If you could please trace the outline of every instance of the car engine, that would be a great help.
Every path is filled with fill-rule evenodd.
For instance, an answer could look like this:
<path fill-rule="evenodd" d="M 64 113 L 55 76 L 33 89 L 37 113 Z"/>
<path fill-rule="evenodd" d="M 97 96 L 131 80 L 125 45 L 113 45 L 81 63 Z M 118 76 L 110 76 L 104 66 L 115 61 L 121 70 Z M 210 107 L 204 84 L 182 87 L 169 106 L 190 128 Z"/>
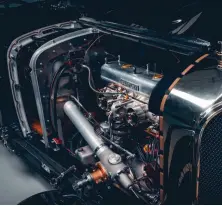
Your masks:
<path fill-rule="evenodd" d="M 170 191 L 179 192 L 177 181 L 183 177 L 178 177 L 184 166 L 192 161 L 189 142 L 175 157 L 174 148 L 180 135 L 173 133 L 171 127 L 180 128 L 184 136 L 190 136 L 194 128 L 194 123 L 186 118 L 204 112 L 189 104 L 195 104 L 188 98 L 193 94 L 185 87 L 190 84 L 182 81 L 192 75 L 191 68 L 203 60 L 210 64 L 219 62 L 214 58 L 207 60 L 211 46 L 209 42 L 195 38 L 188 39 L 174 35 L 170 36 L 164 36 L 158 35 L 153 31 L 143 28 L 139 29 L 109 22 L 100 22 L 93 19 L 84 17 L 77 20 L 54 25 L 31 32 L 14 40 L 9 48 L 7 56 L 9 76 L 13 99 L 18 121 L 10 127 L 18 132 L 23 139 L 42 151 L 46 151 L 50 158 L 54 159 L 66 169 L 58 172 L 53 172 L 55 164 L 48 164 L 42 160 L 39 165 L 50 177 L 50 181 L 53 186 L 62 189 L 67 184 L 62 181 L 69 181 L 69 192 L 74 193 L 82 202 L 101 204 L 106 197 L 103 191 L 107 190 L 121 198 L 126 196 L 125 202 L 130 201 L 145 204 L 156 204 L 165 203 L 174 196 Z M 22 143 L 17 140 L 15 144 L 9 144 L 9 140 L 5 138 L 8 148 Z M 177 164 L 177 159 L 183 159 L 183 154 L 187 158 L 182 165 Z M 200 107 L 204 110 L 212 103 L 206 102 L 207 106 Z M 173 171 L 178 171 L 177 176 Z M 176 176 L 177 180 L 171 179 Z"/>

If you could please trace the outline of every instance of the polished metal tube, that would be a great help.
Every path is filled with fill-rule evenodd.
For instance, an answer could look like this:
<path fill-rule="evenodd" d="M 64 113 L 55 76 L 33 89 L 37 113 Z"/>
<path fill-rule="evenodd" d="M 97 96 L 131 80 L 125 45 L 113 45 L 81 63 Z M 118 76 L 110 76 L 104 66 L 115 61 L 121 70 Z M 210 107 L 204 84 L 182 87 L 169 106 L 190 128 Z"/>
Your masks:
<path fill-rule="evenodd" d="M 71 101 L 67 101 L 64 105 L 64 111 L 71 121 L 73 123 L 80 133 L 84 138 L 94 152 L 97 148 L 100 148 L 103 143 L 102 139 L 97 136 L 92 126 L 80 111 L 77 106 L 76 104 Z"/>
<path fill-rule="evenodd" d="M 67 101 L 64 105 L 64 111 L 69 118 L 89 145 L 93 151 L 94 151 L 109 175 L 113 178 L 117 178 L 124 188 L 128 189 L 132 184 L 131 180 L 125 172 L 125 170 L 127 166 L 122 162 L 121 157 L 117 154 L 115 153 L 106 146 L 105 145 L 103 140 L 95 133 L 94 129 L 75 104 L 75 103 L 71 101 Z"/>

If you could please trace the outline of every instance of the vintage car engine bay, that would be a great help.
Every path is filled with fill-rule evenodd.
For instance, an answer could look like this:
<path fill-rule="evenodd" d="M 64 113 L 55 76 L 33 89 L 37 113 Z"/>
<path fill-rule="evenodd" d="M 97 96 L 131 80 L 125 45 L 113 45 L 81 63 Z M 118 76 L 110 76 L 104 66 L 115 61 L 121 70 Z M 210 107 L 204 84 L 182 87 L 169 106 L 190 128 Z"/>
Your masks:
<path fill-rule="evenodd" d="M 25 158 L 35 162 L 37 168 L 43 171 L 53 187 L 77 199 L 79 204 L 107 204 L 107 202 L 115 204 L 137 204 L 194 203 L 204 201 L 209 189 L 201 189 L 201 178 L 208 178 L 208 174 L 199 172 L 199 157 L 196 152 L 198 145 L 198 134 L 206 135 L 200 125 L 204 125 L 204 120 L 212 111 L 220 111 L 221 82 L 221 51 L 215 48 L 207 41 L 197 38 L 187 38 L 176 35 L 162 35 L 144 28 L 136 28 L 106 21 L 99 21 L 84 17 L 77 20 L 54 25 L 33 31 L 14 40 L 8 50 L 7 58 L 9 78 L 17 119 L 10 125 L 2 129 L 2 138 L 9 149 L 25 153 Z M 11 132 L 18 133 L 18 138 L 11 138 Z M 214 193 L 215 199 L 220 198 Z"/>

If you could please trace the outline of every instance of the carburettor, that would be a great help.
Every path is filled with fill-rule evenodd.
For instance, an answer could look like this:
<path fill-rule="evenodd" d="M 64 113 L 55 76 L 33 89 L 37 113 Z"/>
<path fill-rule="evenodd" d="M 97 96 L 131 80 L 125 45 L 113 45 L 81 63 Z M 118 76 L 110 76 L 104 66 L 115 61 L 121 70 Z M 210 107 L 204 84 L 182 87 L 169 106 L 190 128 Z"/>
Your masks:
<path fill-rule="evenodd" d="M 144 95 L 128 90 L 125 88 L 114 83 L 110 83 L 107 87 L 100 89 L 101 92 L 106 93 L 112 93 L 115 95 L 108 95 L 110 96 L 103 95 L 99 95 L 98 98 L 98 103 L 99 107 L 105 111 L 109 117 L 110 115 L 114 116 L 119 115 L 124 116 L 125 119 L 129 125 L 133 127 L 145 122 L 149 122 L 153 124 L 157 124 L 159 119 L 158 116 L 155 115 L 148 110 L 148 97 Z"/>

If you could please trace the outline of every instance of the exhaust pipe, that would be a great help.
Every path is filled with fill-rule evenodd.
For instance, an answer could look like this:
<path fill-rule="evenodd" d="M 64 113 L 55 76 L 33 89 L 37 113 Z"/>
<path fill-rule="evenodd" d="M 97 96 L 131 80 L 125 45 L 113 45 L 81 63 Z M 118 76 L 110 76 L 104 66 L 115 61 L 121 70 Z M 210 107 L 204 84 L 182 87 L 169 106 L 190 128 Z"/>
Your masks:
<path fill-rule="evenodd" d="M 71 101 L 67 101 L 64 105 L 64 111 L 74 125 L 78 130 L 85 140 L 89 145 L 96 155 L 100 160 L 101 163 L 106 170 L 107 174 L 112 178 L 110 179 L 117 179 L 125 189 L 130 189 L 132 185 L 132 181 L 127 174 L 126 170 L 127 166 L 123 163 L 120 155 L 116 153 L 115 153 L 106 146 L 104 141 L 95 133 L 94 129 L 78 108 L 76 104 L 75 103 Z"/>

